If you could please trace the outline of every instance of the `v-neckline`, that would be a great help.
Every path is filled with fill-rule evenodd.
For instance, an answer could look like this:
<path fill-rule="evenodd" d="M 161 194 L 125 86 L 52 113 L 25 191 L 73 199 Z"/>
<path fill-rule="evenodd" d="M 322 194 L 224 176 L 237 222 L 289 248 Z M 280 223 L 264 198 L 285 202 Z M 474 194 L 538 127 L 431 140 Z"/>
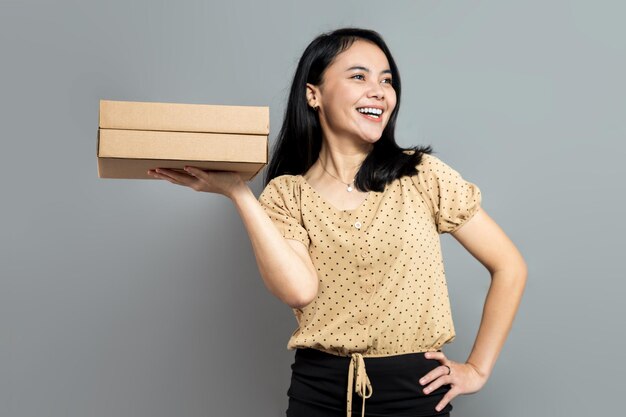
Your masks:
<path fill-rule="evenodd" d="M 366 197 L 356 208 L 352 209 L 340 209 L 333 205 L 312 186 L 306 179 L 303 175 L 298 175 L 303 183 L 307 187 L 325 204 L 333 210 L 338 212 L 350 214 L 360 211 L 363 208 L 372 200 L 376 197 L 371 196 L 374 194 L 378 194 L 377 192 L 369 190 Z"/>

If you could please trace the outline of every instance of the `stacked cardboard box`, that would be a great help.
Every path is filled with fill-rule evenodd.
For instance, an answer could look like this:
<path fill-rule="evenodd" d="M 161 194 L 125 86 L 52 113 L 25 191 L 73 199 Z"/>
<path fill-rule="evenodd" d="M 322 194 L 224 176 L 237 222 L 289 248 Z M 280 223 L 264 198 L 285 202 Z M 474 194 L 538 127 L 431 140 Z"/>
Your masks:
<path fill-rule="evenodd" d="M 205 170 L 218 170 L 237 171 L 244 180 L 250 180 L 256 176 L 268 161 L 269 107 L 235 106 L 118 101 L 100 100 L 97 154 L 99 178 L 154 179 L 146 171 L 159 167 L 180 171 L 187 165 L 198 167 Z"/>

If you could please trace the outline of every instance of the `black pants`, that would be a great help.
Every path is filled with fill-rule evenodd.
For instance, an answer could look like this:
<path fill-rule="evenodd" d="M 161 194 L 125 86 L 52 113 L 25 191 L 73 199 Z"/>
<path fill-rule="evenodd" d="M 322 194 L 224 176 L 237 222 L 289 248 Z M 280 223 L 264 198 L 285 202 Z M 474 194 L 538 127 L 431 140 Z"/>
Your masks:
<path fill-rule="evenodd" d="M 449 417 L 453 405 L 447 404 L 439 413 L 434 408 L 450 389 L 450 385 L 444 385 L 429 394 L 424 394 L 419 379 L 433 369 L 440 365 L 439 361 L 426 358 L 422 352 L 381 357 L 364 357 L 366 371 L 372 386 L 373 394 L 365 400 L 365 417 L 425 417 L 430 416 Z M 316 349 L 296 349 L 294 362 L 291 366 L 292 370 L 291 384 L 287 393 L 289 400 L 286 417 L 346 417 L 348 372 L 351 358 L 333 355 Z M 361 417 L 363 398 L 357 394 L 352 386 L 352 415 Z"/>

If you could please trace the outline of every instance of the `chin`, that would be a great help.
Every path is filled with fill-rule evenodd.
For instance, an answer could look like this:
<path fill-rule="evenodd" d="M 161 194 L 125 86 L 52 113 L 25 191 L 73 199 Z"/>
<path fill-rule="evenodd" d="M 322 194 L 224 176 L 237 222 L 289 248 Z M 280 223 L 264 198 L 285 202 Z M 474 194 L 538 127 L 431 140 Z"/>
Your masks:
<path fill-rule="evenodd" d="M 379 141 L 382 136 L 382 133 L 381 135 L 374 137 L 362 137 L 362 141 L 363 141 L 370 144 L 374 144 Z"/>
<path fill-rule="evenodd" d="M 359 135 L 363 140 L 367 140 L 369 142 L 375 142 L 379 140 L 382 136 L 384 131 L 384 127 L 377 127 L 379 128 L 369 129 L 361 129 L 359 133 Z"/>
<path fill-rule="evenodd" d="M 379 140 L 382 136 L 384 130 L 381 130 L 377 132 L 362 132 L 362 139 L 373 143 Z"/>

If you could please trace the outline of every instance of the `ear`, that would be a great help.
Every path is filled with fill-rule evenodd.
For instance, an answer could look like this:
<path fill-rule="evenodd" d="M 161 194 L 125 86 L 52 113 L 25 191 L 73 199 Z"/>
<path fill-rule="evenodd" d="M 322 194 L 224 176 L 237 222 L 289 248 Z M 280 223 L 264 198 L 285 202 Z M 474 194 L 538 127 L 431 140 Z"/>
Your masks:
<path fill-rule="evenodd" d="M 319 106 L 319 96 L 320 96 L 318 87 L 312 84 L 308 83 L 306 85 L 306 92 L 307 102 L 310 107 L 314 108 Z"/>

